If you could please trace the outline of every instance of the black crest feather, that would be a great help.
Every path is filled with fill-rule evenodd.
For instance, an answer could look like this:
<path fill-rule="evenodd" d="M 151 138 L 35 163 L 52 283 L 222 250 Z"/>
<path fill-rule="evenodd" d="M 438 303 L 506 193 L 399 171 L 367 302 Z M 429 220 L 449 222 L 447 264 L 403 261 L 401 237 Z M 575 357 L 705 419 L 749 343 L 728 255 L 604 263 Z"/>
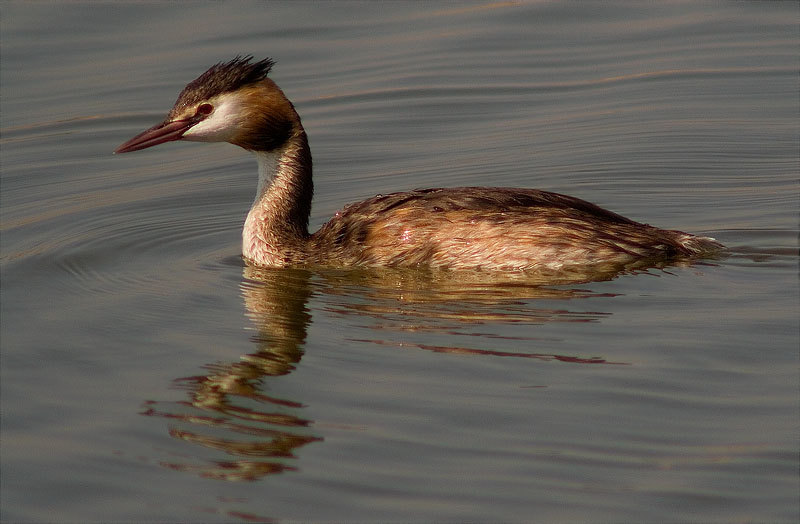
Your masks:
<path fill-rule="evenodd" d="M 253 55 L 242 56 L 238 55 L 233 59 L 227 62 L 221 62 L 214 65 L 196 79 L 188 84 L 180 93 L 172 112 L 179 112 L 184 108 L 223 93 L 234 91 L 246 85 L 260 81 L 266 78 L 274 63 L 272 59 L 268 58 L 252 63 Z"/>

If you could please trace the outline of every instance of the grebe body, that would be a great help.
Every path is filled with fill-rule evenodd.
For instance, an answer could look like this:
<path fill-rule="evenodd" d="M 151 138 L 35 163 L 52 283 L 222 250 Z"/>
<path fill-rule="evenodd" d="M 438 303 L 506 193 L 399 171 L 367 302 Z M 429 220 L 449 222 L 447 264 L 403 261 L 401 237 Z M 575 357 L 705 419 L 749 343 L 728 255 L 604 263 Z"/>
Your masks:
<path fill-rule="evenodd" d="M 378 196 L 345 207 L 314 234 L 307 232 L 313 192 L 311 155 L 307 137 L 295 108 L 275 83 L 266 76 L 274 63 L 269 59 L 253 62 L 251 57 L 237 57 L 230 62 L 216 64 L 184 88 L 165 120 L 122 144 L 114 153 L 135 151 L 173 140 L 228 142 L 252 152 L 258 161 L 259 175 L 257 194 L 243 226 L 243 257 L 253 265 L 272 267 L 329 266 L 337 267 L 358 266 L 415 267 L 459 269 L 557 271 L 613 264 L 625 265 L 642 261 L 701 256 L 723 247 L 713 239 L 639 223 L 585 201 L 565 195 L 532 189 L 473 187 L 423 189 Z"/>

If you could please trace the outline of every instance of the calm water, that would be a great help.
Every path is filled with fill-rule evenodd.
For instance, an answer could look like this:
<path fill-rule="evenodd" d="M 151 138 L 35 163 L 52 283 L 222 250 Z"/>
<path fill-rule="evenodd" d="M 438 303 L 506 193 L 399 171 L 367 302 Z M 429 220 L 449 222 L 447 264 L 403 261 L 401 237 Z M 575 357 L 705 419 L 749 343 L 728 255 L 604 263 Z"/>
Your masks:
<path fill-rule="evenodd" d="M 800 516 L 798 332 L 798 7 L 796 3 L 246 3 L 2 3 L 1 12 L 2 222 L 2 521 L 7 522 L 456 521 L 557 522 L 796 522 Z M 522 186 L 569 193 L 652 224 L 715 236 L 731 248 L 726 258 L 581 284 L 542 286 L 522 279 L 446 278 L 411 272 L 250 270 L 240 262 L 240 227 L 255 190 L 255 162 L 230 144 L 177 143 L 130 155 L 111 156 L 114 147 L 162 118 L 183 86 L 213 63 L 239 53 L 276 58 L 273 74 L 303 116 L 315 159 L 316 191 L 311 227 L 317 227 L 346 203 L 378 193 L 444 184 Z"/>

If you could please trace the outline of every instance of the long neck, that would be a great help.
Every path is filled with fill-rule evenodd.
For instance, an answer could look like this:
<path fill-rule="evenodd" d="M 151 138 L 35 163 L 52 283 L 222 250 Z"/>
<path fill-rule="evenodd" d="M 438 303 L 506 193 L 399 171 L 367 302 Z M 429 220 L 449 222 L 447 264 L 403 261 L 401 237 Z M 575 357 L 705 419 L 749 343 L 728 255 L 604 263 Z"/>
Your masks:
<path fill-rule="evenodd" d="M 258 265 L 269 266 L 283 266 L 296 264 L 304 259 L 308 236 L 308 223 L 313 193 L 311 154 L 305 132 L 299 126 L 281 147 L 268 151 L 252 151 L 256 157 L 259 169 L 259 179 L 256 197 L 246 219 L 243 231 L 243 255 Z"/>

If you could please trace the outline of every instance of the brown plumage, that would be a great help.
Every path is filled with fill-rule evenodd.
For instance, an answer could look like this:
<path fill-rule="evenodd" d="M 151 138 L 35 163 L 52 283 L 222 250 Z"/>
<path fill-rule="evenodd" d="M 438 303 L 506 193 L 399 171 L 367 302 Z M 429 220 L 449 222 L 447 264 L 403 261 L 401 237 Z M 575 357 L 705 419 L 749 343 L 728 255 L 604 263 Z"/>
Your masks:
<path fill-rule="evenodd" d="M 262 266 L 373 266 L 535 271 L 554 272 L 617 265 L 621 268 L 679 257 L 695 257 L 715 251 L 723 247 L 712 239 L 654 227 L 634 221 L 574 197 L 530 189 L 483 187 L 437 188 L 382 195 L 345 207 L 311 236 L 307 227 L 313 191 L 311 159 L 307 138 L 296 110 L 277 85 L 266 77 L 273 63 L 268 59 L 253 63 L 250 57 L 238 57 L 229 62 L 216 64 L 185 88 L 164 121 L 121 145 L 116 152 L 134 151 L 172 140 L 227 141 L 255 153 L 259 166 L 258 192 L 243 229 L 243 254 L 250 263 Z"/>

